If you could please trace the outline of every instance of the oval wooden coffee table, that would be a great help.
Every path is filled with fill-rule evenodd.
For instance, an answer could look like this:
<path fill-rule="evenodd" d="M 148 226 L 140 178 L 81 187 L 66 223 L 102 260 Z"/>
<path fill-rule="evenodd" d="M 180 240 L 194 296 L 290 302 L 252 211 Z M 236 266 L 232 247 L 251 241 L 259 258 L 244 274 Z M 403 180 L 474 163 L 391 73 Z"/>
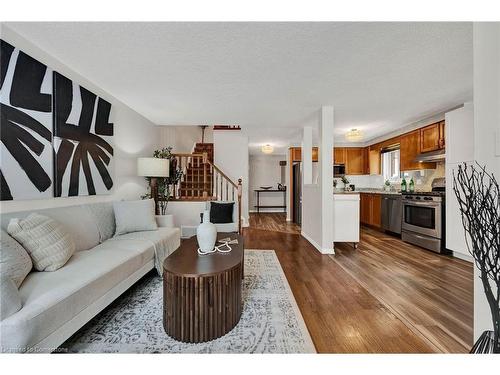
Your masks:
<path fill-rule="evenodd" d="M 179 341 L 193 343 L 209 341 L 222 336 L 231 330 L 238 322 L 241 316 L 242 308 L 241 295 L 244 261 L 244 248 L 243 237 L 234 233 L 218 233 L 218 239 L 227 238 L 238 239 L 238 244 L 231 244 L 232 251 L 228 253 L 213 253 L 205 255 L 198 255 L 197 250 L 198 246 L 196 236 L 182 242 L 181 246 L 164 261 L 163 270 L 163 302 L 164 306 L 163 317 L 163 323 L 165 331 L 169 336 Z"/>

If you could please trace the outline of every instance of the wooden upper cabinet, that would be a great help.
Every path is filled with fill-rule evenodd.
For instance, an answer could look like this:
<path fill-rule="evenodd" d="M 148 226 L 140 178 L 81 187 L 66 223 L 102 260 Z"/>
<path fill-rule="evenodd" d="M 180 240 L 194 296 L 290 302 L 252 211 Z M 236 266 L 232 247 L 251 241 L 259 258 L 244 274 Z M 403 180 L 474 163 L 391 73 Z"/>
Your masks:
<path fill-rule="evenodd" d="M 440 134 L 439 145 L 440 149 L 444 149 L 445 147 L 445 121 L 441 121 L 439 124 L 439 129 Z"/>
<path fill-rule="evenodd" d="M 366 175 L 370 174 L 369 155 L 369 147 L 364 147 L 363 150 L 363 174 L 367 174 Z"/>
<path fill-rule="evenodd" d="M 290 150 L 291 158 L 293 162 L 301 162 L 302 160 L 302 151 L 301 147 L 291 147 Z M 319 152 L 318 147 L 313 147 L 312 152 L 312 161 L 317 163 L 318 159 L 318 154 Z"/>
<path fill-rule="evenodd" d="M 421 148 L 421 132 L 419 128 L 417 130 L 407 133 L 401 136 L 400 141 L 400 167 L 401 171 L 415 170 L 428 169 L 436 169 L 436 163 L 425 163 L 415 162 L 414 160 L 420 152 Z"/>
<path fill-rule="evenodd" d="M 427 126 L 421 129 L 420 130 L 420 152 L 423 153 L 428 152 L 435 151 L 440 149 L 440 123 L 436 123 Z"/>
<path fill-rule="evenodd" d="M 318 147 L 313 147 L 312 152 L 312 160 L 313 162 L 317 162 L 318 160 Z"/>
<path fill-rule="evenodd" d="M 360 175 L 364 174 L 364 161 L 363 154 L 364 156 L 363 148 L 359 147 L 349 147 L 345 148 L 346 160 L 346 175 Z"/>
<path fill-rule="evenodd" d="M 342 147 L 335 147 L 334 150 L 334 164 L 345 164 L 346 162 L 346 148 Z"/>
<path fill-rule="evenodd" d="M 369 147 L 368 155 L 369 173 L 371 175 L 380 175 L 381 173 L 381 149 L 379 144 L 376 144 Z"/>

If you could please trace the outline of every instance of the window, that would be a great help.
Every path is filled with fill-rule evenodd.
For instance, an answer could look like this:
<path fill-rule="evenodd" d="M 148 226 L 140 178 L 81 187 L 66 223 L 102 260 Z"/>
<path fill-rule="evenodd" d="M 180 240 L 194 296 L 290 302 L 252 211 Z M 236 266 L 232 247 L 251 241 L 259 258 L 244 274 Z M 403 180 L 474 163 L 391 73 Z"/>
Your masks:
<path fill-rule="evenodd" d="M 382 173 L 384 178 L 384 182 L 385 180 L 394 181 L 399 180 L 400 174 L 400 149 L 390 151 L 386 152 L 382 151 Z"/>

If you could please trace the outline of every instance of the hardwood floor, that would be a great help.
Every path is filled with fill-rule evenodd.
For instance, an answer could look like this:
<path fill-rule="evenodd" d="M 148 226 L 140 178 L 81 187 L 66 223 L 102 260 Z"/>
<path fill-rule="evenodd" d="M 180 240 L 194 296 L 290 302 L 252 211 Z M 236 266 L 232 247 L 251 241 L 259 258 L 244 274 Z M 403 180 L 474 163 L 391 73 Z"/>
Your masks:
<path fill-rule="evenodd" d="M 288 280 L 318 352 L 343 353 L 419 353 L 442 352 L 466 353 L 472 345 L 473 289 L 473 266 L 468 262 L 435 254 L 403 242 L 397 238 L 369 229 L 362 229 L 361 240 L 357 250 L 347 244 L 338 244 L 334 256 L 322 255 L 306 240 L 300 235 L 300 227 L 291 223 L 286 223 L 284 214 L 250 214 L 250 227 L 244 230 L 246 248 L 275 250 Z"/>

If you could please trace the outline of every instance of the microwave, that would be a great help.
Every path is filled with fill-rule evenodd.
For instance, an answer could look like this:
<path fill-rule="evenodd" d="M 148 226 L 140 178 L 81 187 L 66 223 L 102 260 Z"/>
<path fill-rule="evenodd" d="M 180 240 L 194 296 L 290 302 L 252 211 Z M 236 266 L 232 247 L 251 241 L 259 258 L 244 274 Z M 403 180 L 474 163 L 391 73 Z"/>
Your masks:
<path fill-rule="evenodd" d="M 345 165 L 343 164 L 334 164 L 333 171 L 334 177 L 341 177 L 345 175 Z"/>

